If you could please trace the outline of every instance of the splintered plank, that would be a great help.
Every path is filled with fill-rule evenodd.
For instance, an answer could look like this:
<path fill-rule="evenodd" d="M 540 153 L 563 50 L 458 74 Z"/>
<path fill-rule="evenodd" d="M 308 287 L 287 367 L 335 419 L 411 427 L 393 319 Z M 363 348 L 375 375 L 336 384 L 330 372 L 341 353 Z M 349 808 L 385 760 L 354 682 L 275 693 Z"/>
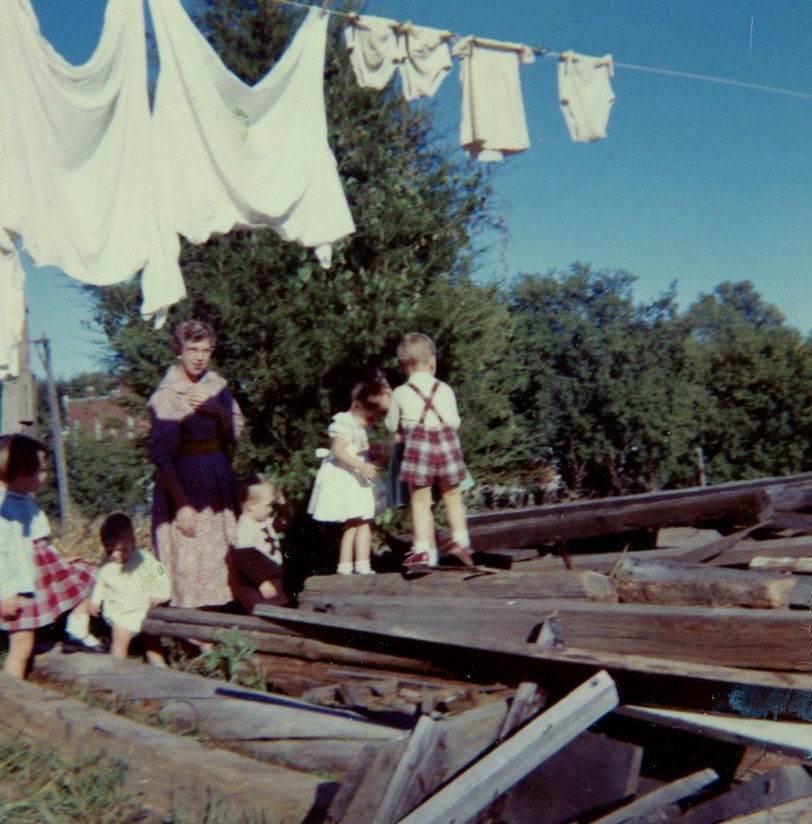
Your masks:
<path fill-rule="evenodd" d="M 767 810 L 785 803 L 812 796 L 812 779 L 804 766 L 793 765 L 762 773 L 751 780 L 734 787 L 727 792 L 688 810 L 680 819 L 681 824 L 716 824 L 732 818 Z"/>
<path fill-rule="evenodd" d="M 122 717 L 84 704 L 35 684 L 0 674 L 0 697 L 4 710 L 0 718 L 0 725 L 8 732 L 38 741 L 67 756 L 85 756 L 104 751 L 126 763 L 125 786 L 144 807 L 167 820 L 199 820 L 205 815 L 207 806 L 213 803 L 218 813 L 230 821 L 264 819 L 282 822 L 300 822 L 315 810 L 325 809 L 337 786 L 310 775 L 258 762 L 229 752 L 208 748 L 193 740 L 141 725 Z"/>
<path fill-rule="evenodd" d="M 584 599 L 609 603 L 618 601 L 614 583 L 605 575 L 590 571 L 546 571 L 542 572 L 502 571 L 494 574 L 460 571 L 437 571 L 421 577 L 408 580 L 397 574 L 370 576 L 310 576 L 299 599 L 305 601 L 319 595 L 352 594 L 372 594 L 380 596 L 428 596 L 517 599 L 562 598 Z"/>
<path fill-rule="evenodd" d="M 727 819 L 723 824 L 812 824 L 812 795 L 804 797 L 773 806 L 768 809 Z"/>
<path fill-rule="evenodd" d="M 757 719 L 737 716 L 628 705 L 618 709 L 615 713 L 656 724 L 670 727 L 745 746 L 757 746 L 762 749 L 812 762 L 812 726 L 808 723 Z"/>
<path fill-rule="evenodd" d="M 619 809 L 594 821 L 594 824 L 619 824 L 651 813 L 658 809 L 690 796 L 717 780 L 719 777 L 714 770 L 707 768 L 677 780 L 649 793 Z"/>
<path fill-rule="evenodd" d="M 781 575 L 766 575 L 750 571 L 684 566 L 667 563 L 637 559 L 626 559 L 617 574 L 616 584 L 620 601 L 628 603 L 678 604 L 711 607 L 723 607 L 740 606 L 757 609 L 784 609 L 789 606 L 795 582 L 792 577 Z"/>
<path fill-rule="evenodd" d="M 425 802 L 401 819 L 401 824 L 438 824 L 442 822 L 465 821 L 477 814 L 617 705 L 618 698 L 614 683 L 608 673 L 600 672 L 526 725 L 519 731 L 476 762 Z"/>

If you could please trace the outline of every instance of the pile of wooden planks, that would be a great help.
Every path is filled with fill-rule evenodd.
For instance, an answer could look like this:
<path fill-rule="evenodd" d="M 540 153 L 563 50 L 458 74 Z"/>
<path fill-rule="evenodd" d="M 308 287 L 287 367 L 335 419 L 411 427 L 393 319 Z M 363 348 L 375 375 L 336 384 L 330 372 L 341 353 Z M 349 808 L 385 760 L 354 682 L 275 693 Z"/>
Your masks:
<path fill-rule="evenodd" d="M 85 682 L 90 688 L 115 693 L 120 701 L 151 701 L 162 719 L 194 728 L 206 742 L 298 775 L 318 771 L 331 777 L 315 788 L 304 782 L 290 804 L 309 805 L 307 821 L 431 824 L 443 822 L 562 824 L 569 821 L 812 822 L 812 578 L 812 476 L 808 475 L 472 516 L 476 570 L 445 567 L 408 581 L 395 571 L 374 576 L 313 576 L 306 580 L 297 609 L 258 607 L 254 616 L 162 608 L 151 611 L 145 629 L 158 635 L 207 640 L 237 636 L 257 649 L 276 692 L 271 696 L 198 678 L 183 673 L 121 672 L 101 656 L 43 656 L 36 667 L 43 680 Z"/>

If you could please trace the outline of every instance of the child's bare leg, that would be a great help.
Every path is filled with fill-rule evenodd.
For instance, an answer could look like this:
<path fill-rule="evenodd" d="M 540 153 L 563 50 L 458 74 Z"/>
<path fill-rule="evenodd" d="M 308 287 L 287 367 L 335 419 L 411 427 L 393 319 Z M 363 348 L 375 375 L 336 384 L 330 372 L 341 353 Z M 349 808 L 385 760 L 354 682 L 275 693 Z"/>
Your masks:
<path fill-rule="evenodd" d="M 467 525 L 466 512 L 461 492 L 459 486 L 454 486 L 442 487 L 442 495 L 446 510 L 449 526 L 452 533 L 461 532 L 467 532 Z"/>
<path fill-rule="evenodd" d="M 115 658 L 126 659 L 128 655 L 130 644 L 134 636 L 132 632 L 117 625 L 113 625 L 112 632 L 111 653 Z"/>
<path fill-rule="evenodd" d="M 369 521 L 363 521 L 358 526 L 355 541 L 355 572 L 364 575 L 375 574 L 371 567 L 370 559 L 371 555 L 371 526 Z"/>
<path fill-rule="evenodd" d="M 166 660 L 158 637 L 153 635 L 145 634 L 141 637 L 143 637 L 146 661 L 153 666 L 166 666 Z"/>
<path fill-rule="evenodd" d="M 3 670 L 8 674 L 20 679 L 25 677 L 27 668 L 33 652 L 35 634 L 33 630 L 20 630 L 9 633 L 9 649 L 4 664 Z"/>
<path fill-rule="evenodd" d="M 431 487 L 427 486 L 423 487 L 410 486 L 410 508 L 412 520 L 414 546 L 421 546 L 428 547 L 431 540 L 434 526 L 431 505 Z"/>
<path fill-rule="evenodd" d="M 371 529 L 369 521 L 364 521 L 357 525 L 354 543 L 354 557 L 356 564 L 360 563 L 369 562 L 371 553 Z"/>
<path fill-rule="evenodd" d="M 337 572 L 340 574 L 351 574 L 353 570 L 353 552 L 357 530 L 357 521 L 348 521 L 341 537 Z"/>
<path fill-rule="evenodd" d="M 467 527 L 467 522 L 465 509 L 461 491 L 458 485 L 443 486 L 441 490 L 450 528 L 452 541 L 446 551 L 468 566 L 473 566 L 473 561 L 470 550 L 470 539 Z"/>

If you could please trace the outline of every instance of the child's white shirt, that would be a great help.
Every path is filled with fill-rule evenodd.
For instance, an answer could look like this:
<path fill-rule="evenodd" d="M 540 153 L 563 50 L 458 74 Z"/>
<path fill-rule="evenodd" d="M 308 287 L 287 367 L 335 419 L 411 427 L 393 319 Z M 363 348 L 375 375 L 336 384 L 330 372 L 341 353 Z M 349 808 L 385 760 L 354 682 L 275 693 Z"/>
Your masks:
<path fill-rule="evenodd" d="M 429 397 L 434 383 L 440 383 L 432 401 L 432 405 L 442 417 L 443 422 L 456 431 L 461 423 L 454 392 L 448 384 L 438 380 L 429 372 L 416 372 L 411 375 L 406 383 L 396 388 L 393 392 L 388 412 L 385 419 L 385 425 L 388 431 L 394 433 L 399 429 L 408 430 L 417 427 L 425 405 L 422 397 L 409 387 L 409 382 L 419 389 L 424 396 Z M 436 414 L 429 409 L 423 424 L 428 428 L 439 428 L 441 424 Z"/>
<path fill-rule="evenodd" d="M 170 580 L 165 567 L 150 553 L 137 549 L 124 565 L 109 561 L 102 565 L 90 601 L 95 605 L 102 605 L 104 618 L 110 623 L 121 626 L 132 632 L 140 632 L 141 624 L 153 601 L 169 601 L 171 594 Z"/>
<path fill-rule="evenodd" d="M 34 545 L 35 541 L 50 536 L 50 529 L 47 517 L 34 499 L 30 496 L 4 490 L 0 488 L 0 599 L 5 599 L 17 594 L 34 592 L 36 574 Z"/>

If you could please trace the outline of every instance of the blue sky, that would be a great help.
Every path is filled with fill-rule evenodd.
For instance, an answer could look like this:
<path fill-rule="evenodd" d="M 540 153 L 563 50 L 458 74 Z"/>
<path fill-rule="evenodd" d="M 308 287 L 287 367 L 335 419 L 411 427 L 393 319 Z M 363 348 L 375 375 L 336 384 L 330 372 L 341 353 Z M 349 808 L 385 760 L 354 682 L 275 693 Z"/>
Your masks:
<path fill-rule="evenodd" d="M 523 94 L 532 146 L 529 151 L 504 161 L 496 171 L 494 209 L 507 225 L 507 245 L 495 242 L 483 261 L 482 277 L 508 278 L 519 272 L 548 272 L 579 260 L 599 269 L 624 269 L 639 277 L 633 292 L 638 301 L 654 299 L 675 281 L 681 308 L 725 280 L 750 280 L 765 300 L 778 306 L 788 322 L 806 334 L 812 330 L 812 163 L 809 156 L 812 131 L 812 3 L 804 0 L 572 0 L 502 0 L 498 3 L 466 0 L 368 0 L 366 12 L 469 34 L 594 55 L 612 54 L 616 63 L 724 78 L 803 93 L 804 98 L 617 67 L 613 83 L 616 99 L 605 140 L 586 145 L 571 142 L 557 103 L 555 59 L 542 57 L 522 70 Z M 95 368 L 103 337 L 84 328 L 91 315 L 87 302 L 63 274 L 35 271 L 27 279 L 32 333 L 52 338 L 56 373 L 68 375 Z M 91 54 L 100 30 L 105 0 L 32 0 L 45 35 L 70 61 L 81 62 Z M 432 104 L 449 132 L 449 150 L 454 152 L 459 120 L 459 82 L 456 70 L 449 75 Z"/>

